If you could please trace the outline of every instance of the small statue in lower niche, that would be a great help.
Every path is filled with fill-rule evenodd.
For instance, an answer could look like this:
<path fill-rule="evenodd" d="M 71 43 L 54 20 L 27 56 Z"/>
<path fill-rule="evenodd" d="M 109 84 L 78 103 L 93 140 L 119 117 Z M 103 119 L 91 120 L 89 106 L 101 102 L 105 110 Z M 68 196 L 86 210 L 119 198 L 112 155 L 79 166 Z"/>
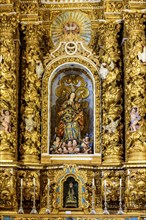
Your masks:
<path fill-rule="evenodd" d="M 68 186 L 68 194 L 65 200 L 65 205 L 66 209 L 68 207 L 75 207 L 76 209 L 77 205 L 77 199 L 75 195 L 74 189 L 74 185 L 71 181 Z"/>

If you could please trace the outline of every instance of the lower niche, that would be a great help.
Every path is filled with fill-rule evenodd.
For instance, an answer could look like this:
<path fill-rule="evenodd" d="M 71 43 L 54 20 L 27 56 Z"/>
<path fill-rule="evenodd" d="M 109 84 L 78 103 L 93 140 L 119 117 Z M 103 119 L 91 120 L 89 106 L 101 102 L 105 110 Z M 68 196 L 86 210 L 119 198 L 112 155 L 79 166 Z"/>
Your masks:
<path fill-rule="evenodd" d="M 68 177 L 66 181 L 64 182 L 63 187 L 63 195 L 64 193 L 63 200 L 63 208 L 78 208 L 78 182 L 76 181 L 75 180 L 73 177 Z"/>

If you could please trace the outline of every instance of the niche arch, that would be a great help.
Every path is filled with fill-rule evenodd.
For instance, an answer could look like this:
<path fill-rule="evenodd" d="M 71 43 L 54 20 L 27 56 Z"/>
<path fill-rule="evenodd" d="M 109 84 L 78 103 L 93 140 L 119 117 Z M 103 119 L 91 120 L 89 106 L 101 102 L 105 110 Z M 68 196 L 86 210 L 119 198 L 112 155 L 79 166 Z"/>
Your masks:
<path fill-rule="evenodd" d="M 58 71 L 62 68 L 66 68 L 70 66 L 75 66 L 89 73 L 91 78 L 92 78 L 94 86 L 94 138 L 94 150 L 93 154 L 99 154 L 100 152 L 100 81 L 95 63 L 86 58 L 76 57 L 65 57 L 61 59 L 57 58 L 57 59 L 51 61 L 46 67 L 44 75 L 42 82 L 42 155 L 47 156 L 45 155 L 49 155 L 49 151 L 50 135 L 50 116 L 51 118 L 50 111 L 50 106 L 51 102 L 48 98 L 50 95 L 50 88 L 52 80 L 54 73 Z"/>
<path fill-rule="evenodd" d="M 73 207 L 75 208 L 79 208 L 82 207 L 82 187 L 83 183 L 82 182 L 78 176 L 73 174 L 68 174 L 60 181 L 59 186 L 60 184 L 60 189 L 58 193 L 58 197 L 59 197 L 61 202 L 60 204 L 60 208 L 74 208 L 72 207 L 65 207 L 64 200 L 65 198 L 63 197 L 67 195 L 68 194 L 64 192 L 65 183 L 69 180 L 67 179 L 74 179 L 74 180 L 73 184 L 77 183 L 77 187 L 78 187 L 77 191 L 76 190 L 74 187 L 75 193 L 75 195 L 77 198 L 77 207 Z M 68 187 L 66 190 L 68 191 Z M 77 193 L 77 195 L 76 194 Z"/>

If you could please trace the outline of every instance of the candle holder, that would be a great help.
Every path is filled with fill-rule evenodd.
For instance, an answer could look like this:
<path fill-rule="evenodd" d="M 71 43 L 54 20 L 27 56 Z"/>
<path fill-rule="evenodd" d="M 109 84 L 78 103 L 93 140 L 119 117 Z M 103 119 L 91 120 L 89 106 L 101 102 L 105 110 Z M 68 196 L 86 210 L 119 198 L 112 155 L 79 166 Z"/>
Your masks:
<path fill-rule="evenodd" d="M 95 192 L 94 185 L 94 181 L 93 179 L 92 188 L 92 209 L 90 213 L 91 214 L 96 214 L 95 207 Z"/>
<path fill-rule="evenodd" d="M 46 214 L 50 214 L 50 197 L 49 199 L 50 193 L 50 185 L 48 183 L 48 187 L 46 188 L 48 188 L 47 199 L 47 207 L 45 213 Z"/>
<path fill-rule="evenodd" d="M 33 206 L 31 211 L 30 214 L 37 214 L 38 213 L 36 209 L 36 208 L 35 202 L 36 203 L 35 199 L 36 201 L 35 196 L 35 189 L 36 187 L 34 183 L 34 191 L 33 202 Z M 35 183 L 35 180 L 34 181 Z"/>
<path fill-rule="evenodd" d="M 106 181 L 105 179 L 104 190 L 104 209 L 103 214 L 109 214 L 109 212 L 107 208 L 106 194 Z"/>
<path fill-rule="evenodd" d="M 116 213 L 120 215 L 124 214 L 123 210 L 122 209 L 122 179 L 120 179 L 120 192 L 119 205 L 119 211 Z"/>
<path fill-rule="evenodd" d="M 24 212 L 22 204 L 23 196 L 23 192 L 22 179 L 21 179 L 20 192 L 20 206 L 18 212 L 18 214 L 24 214 Z"/>

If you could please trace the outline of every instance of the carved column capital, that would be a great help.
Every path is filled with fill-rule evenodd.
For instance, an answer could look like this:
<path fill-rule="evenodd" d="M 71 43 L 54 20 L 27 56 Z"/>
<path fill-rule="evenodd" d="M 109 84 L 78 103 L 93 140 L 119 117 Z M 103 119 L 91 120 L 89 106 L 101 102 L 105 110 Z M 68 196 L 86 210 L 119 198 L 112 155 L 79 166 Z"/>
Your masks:
<path fill-rule="evenodd" d="M 126 32 L 128 36 L 132 36 L 130 35 L 134 36 L 132 37 L 137 36 L 138 32 L 142 32 L 144 31 L 144 27 L 143 23 L 145 18 L 145 16 L 144 12 L 140 11 L 125 11 L 123 14 L 124 23 Z"/>
<path fill-rule="evenodd" d="M 18 14 L 16 13 L 9 13 L 7 14 L 1 14 L 0 17 L 0 35 L 6 37 L 4 38 L 9 38 L 10 34 L 11 34 L 12 37 L 18 25 Z"/>
<path fill-rule="evenodd" d="M 25 35 L 24 39 L 27 43 L 31 42 L 31 43 L 35 42 L 34 43 L 39 40 L 41 39 L 42 35 L 43 28 L 41 24 L 43 23 L 41 22 L 37 22 L 33 23 L 35 22 L 31 23 L 23 22 L 21 24 L 21 29 Z"/>
<path fill-rule="evenodd" d="M 106 37 L 108 34 L 108 32 L 111 32 L 112 35 L 117 35 L 118 31 L 119 32 L 121 25 L 120 21 L 119 21 L 104 20 L 100 22 L 98 28 L 102 34 L 104 34 Z"/>

